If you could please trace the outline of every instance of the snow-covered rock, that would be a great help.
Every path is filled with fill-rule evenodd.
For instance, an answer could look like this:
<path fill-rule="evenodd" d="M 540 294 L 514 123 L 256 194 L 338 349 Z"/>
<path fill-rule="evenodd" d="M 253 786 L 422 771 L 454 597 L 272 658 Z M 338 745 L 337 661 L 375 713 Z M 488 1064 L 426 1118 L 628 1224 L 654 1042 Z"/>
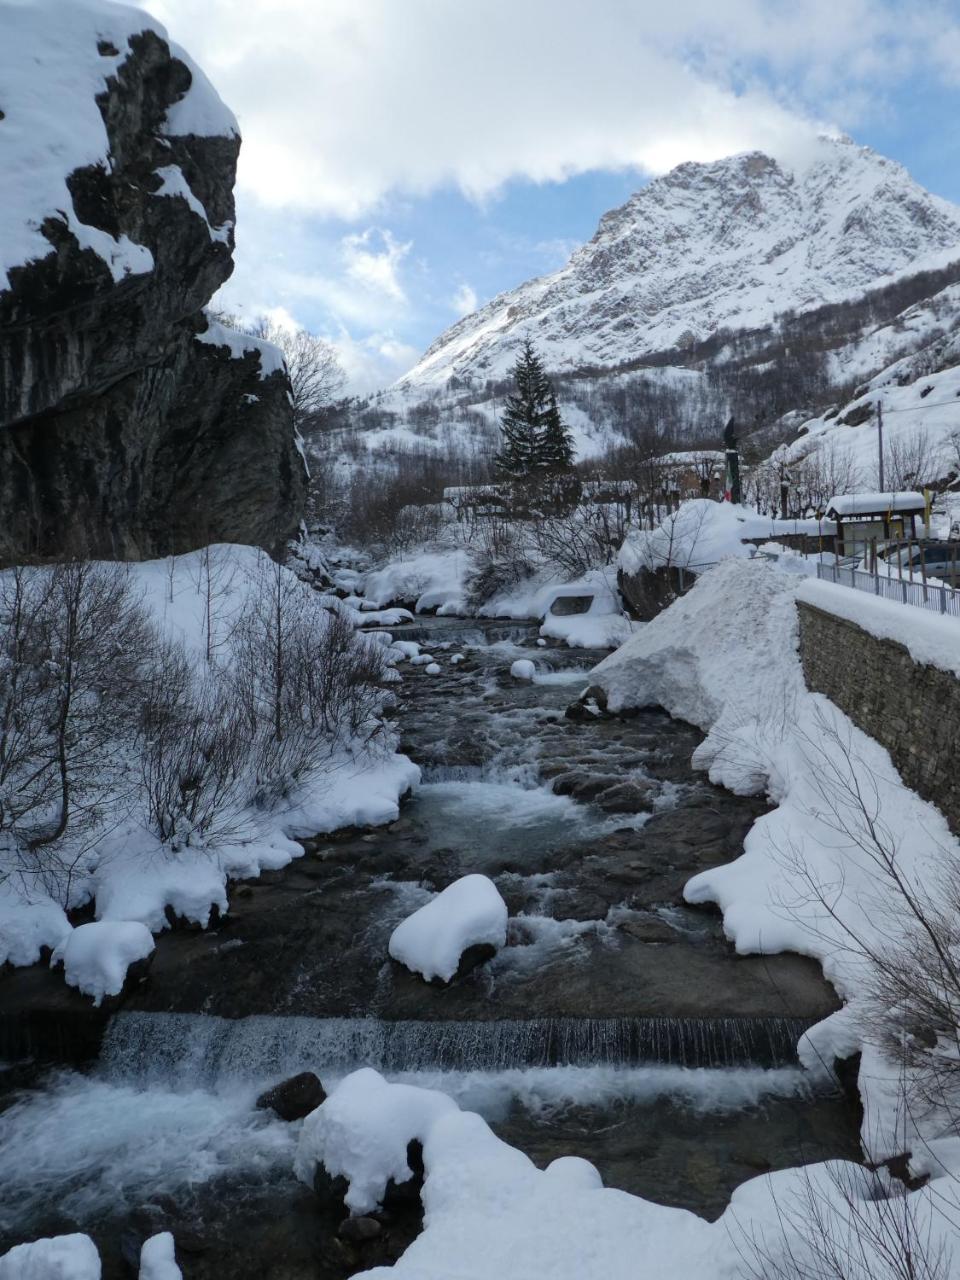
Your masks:
<path fill-rule="evenodd" d="M 349 1186 L 344 1201 L 353 1214 L 360 1215 L 374 1211 L 381 1202 L 389 1181 L 405 1182 L 413 1175 L 407 1160 L 407 1147 L 414 1139 L 423 1143 L 439 1116 L 458 1111 L 456 1103 L 444 1094 L 399 1083 L 388 1083 L 374 1070 L 367 1067 L 349 1075 L 317 1110 L 304 1119 L 295 1160 L 295 1172 L 302 1181 L 312 1186 L 318 1164 L 332 1176 L 346 1176 Z"/>
<path fill-rule="evenodd" d="M 454 615 L 464 612 L 464 579 L 470 568 L 470 558 L 465 550 L 445 550 L 441 551 L 425 551 L 390 562 L 381 568 L 367 574 L 364 583 L 364 594 L 367 601 L 375 607 L 381 607 L 398 602 L 412 602 L 417 613 L 434 610 L 441 615 Z"/>
<path fill-rule="evenodd" d="M 151 954 L 154 949 L 153 935 L 146 926 L 138 922 L 103 920 L 78 926 L 71 931 L 51 955 L 51 968 L 63 963 L 67 984 L 94 998 L 95 1005 L 99 1005 L 105 996 L 118 995 L 122 990 L 129 966 Z"/>
<path fill-rule="evenodd" d="M 425 673 L 431 675 L 436 675 L 441 673 L 441 668 L 439 664 L 435 662 L 431 662 L 425 666 Z"/>
<path fill-rule="evenodd" d="M 472 947 L 483 945 L 498 949 L 505 945 L 508 914 L 507 907 L 493 882 L 486 876 L 472 873 L 456 881 L 402 922 L 391 935 L 388 948 L 391 957 L 428 980 L 436 978 L 448 981 L 456 974 L 463 953 Z"/>
<path fill-rule="evenodd" d="M 101 1280 L 101 1264 L 97 1248 L 87 1235 L 78 1233 L 37 1240 L 16 1246 L 0 1258 L 0 1280 Z"/>
<path fill-rule="evenodd" d="M 174 1236 L 169 1232 L 163 1232 L 148 1238 L 141 1246 L 139 1280 L 182 1280 L 182 1273 L 176 1261 Z"/>
<path fill-rule="evenodd" d="M 240 143 L 235 120 L 200 70 L 144 9 L 96 0 L 4 0 L 0 5 L 0 83 L 3 87 L 0 169 L 0 319 L 0 508 L 17 516 L 0 524 L 0 558 L 90 556 L 128 560 L 185 549 L 216 538 L 279 545 L 297 528 L 306 480 L 294 437 L 286 374 L 278 351 L 207 320 L 202 310 L 232 271 L 235 168 Z"/>
<path fill-rule="evenodd" d="M 531 660 L 525 659 L 518 659 L 513 662 L 510 668 L 510 674 L 514 679 L 523 680 L 534 680 L 536 673 L 535 665 Z"/>

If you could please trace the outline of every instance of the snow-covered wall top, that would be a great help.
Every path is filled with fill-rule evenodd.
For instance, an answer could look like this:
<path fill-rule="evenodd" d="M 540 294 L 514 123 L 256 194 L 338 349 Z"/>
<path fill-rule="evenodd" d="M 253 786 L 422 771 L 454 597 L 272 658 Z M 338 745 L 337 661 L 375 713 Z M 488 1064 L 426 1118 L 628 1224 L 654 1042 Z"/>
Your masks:
<path fill-rule="evenodd" d="M 534 338 L 551 370 L 614 366 L 656 351 L 682 348 L 724 329 L 762 328 L 787 309 L 804 311 L 855 296 L 898 277 L 960 259 L 960 209 L 922 189 L 900 165 L 846 139 L 822 138 L 808 166 L 792 171 L 762 153 L 748 153 L 708 164 L 686 163 L 656 180 L 602 218 L 596 235 L 558 273 L 528 282 L 500 296 L 441 335 L 399 385 L 421 391 L 444 385 L 450 376 L 484 379 L 505 376 L 523 339 Z"/>
<path fill-rule="evenodd" d="M 101 0 L 0 0 L 0 172 L 3 176 L 3 197 L 0 201 L 0 292 L 9 287 L 9 270 L 54 252 L 42 229 L 48 217 L 67 224 L 82 248 L 90 248 L 106 262 L 116 280 L 153 269 L 153 256 L 147 247 L 85 223 L 76 211 L 68 179 L 77 169 L 99 165 L 110 171 L 112 163 L 106 128 L 97 100 L 130 54 L 130 38 L 148 30 L 166 41 L 165 29 L 142 10 Z M 173 54 L 191 72 L 191 85 L 168 113 L 164 129 L 168 136 L 234 137 L 237 133 L 236 121 L 203 74 L 184 51 L 167 40 Z"/>

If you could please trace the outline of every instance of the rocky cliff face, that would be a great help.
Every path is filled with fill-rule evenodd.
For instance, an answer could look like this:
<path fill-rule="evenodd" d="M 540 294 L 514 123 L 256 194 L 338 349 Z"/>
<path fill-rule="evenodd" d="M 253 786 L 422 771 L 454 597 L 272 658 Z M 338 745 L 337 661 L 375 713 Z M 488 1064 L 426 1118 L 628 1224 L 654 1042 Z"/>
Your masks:
<path fill-rule="evenodd" d="M 209 541 L 243 541 L 274 547 L 296 526 L 302 506 L 305 474 L 295 443 L 285 370 L 273 348 L 210 325 L 202 309 L 232 270 L 235 165 L 240 144 L 235 122 L 199 71 L 147 14 L 94 0 L 44 0 L 31 6 L 0 4 L 5 37 L 0 124 L 0 165 L 6 204 L 0 227 L 0 559 L 80 555 L 135 559 L 183 551 Z"/>

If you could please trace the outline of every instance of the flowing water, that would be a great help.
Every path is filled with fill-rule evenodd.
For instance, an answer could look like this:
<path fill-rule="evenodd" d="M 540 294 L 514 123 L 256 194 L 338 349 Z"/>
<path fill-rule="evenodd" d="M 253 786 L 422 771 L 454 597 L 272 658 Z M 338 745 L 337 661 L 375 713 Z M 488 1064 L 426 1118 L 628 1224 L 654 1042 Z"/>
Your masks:
<path fill-rule="evenodd" d="M 161 938 L 150 980 L 108 1024 L 97 1060 L 84 1070 L 56 1070 L 19 1089 L 22 1063 L 0 1075 L 0 1247 L 58 1231 L 89 1230 L 102 1248 L 106 1278 L 127 1276 L 140 1239 L 154 1230 L 174 1229 L 185 1277 L 336 1277 L 372 1264 L 333 1239 L 310 1190 L 295 1183 L 291 1171 L 297 1128 L 253 1107 L 260 1090 L 301 1070 L 315 1070 L 328 1088 L 357 1065 L 373 1065 L 390 1077 L 446 1090 L 541 1165 L 564 1153 L 592 1159 L 609 1185 L 715 1216 L 740 1182 L 765 1170 L 832 1156 L 858 1158 L 857 1117 L 839 1093 L 813 1083 L 795 1061 L 796 1038 L 836 1003 L 814 966 L 798 957 L 744 958 L 733 955 L 716 916 L 683 906 L 682 883 L 699 869 L 734 857 L 762 805 L 713 789 L 689 769 L 698 733 L 654 710 L 629 720 L 569 719 L 565 714 L 599 655 L 537 646 L 530 626 L 425 619 L 406 630 L 442 664 L 440 677 L 407 667 L 399 715 L 406 750 L 423 766 L 423 783 L 388 832 L 349 832 L 319 843 L 314 854 L 235 893 L 228 919 L 209 932 L 176 931 Z M 507 946 L 493 962 L 445 988 L 428 985 L 385 960 L 388 932 L 432 892 L 470 870 L 494 877 L 512 912 Z M 509 666 L 522 653 L 538 665 L 536 682 L 511 681 Z"/>

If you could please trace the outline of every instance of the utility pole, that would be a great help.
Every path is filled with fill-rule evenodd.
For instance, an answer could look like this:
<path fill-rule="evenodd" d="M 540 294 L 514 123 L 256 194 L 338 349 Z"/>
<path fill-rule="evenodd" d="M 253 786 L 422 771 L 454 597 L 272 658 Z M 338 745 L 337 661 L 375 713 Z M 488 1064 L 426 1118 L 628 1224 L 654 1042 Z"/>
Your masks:
<path fill-rule="evenodd" d="M 877 400 L 878 422 L 878 436 L 879 466 L 878 470 L 879 478 L 879 492 L 885 492 L 884 475 L 883 442 L 883 431 L 882 400 Z"/>

